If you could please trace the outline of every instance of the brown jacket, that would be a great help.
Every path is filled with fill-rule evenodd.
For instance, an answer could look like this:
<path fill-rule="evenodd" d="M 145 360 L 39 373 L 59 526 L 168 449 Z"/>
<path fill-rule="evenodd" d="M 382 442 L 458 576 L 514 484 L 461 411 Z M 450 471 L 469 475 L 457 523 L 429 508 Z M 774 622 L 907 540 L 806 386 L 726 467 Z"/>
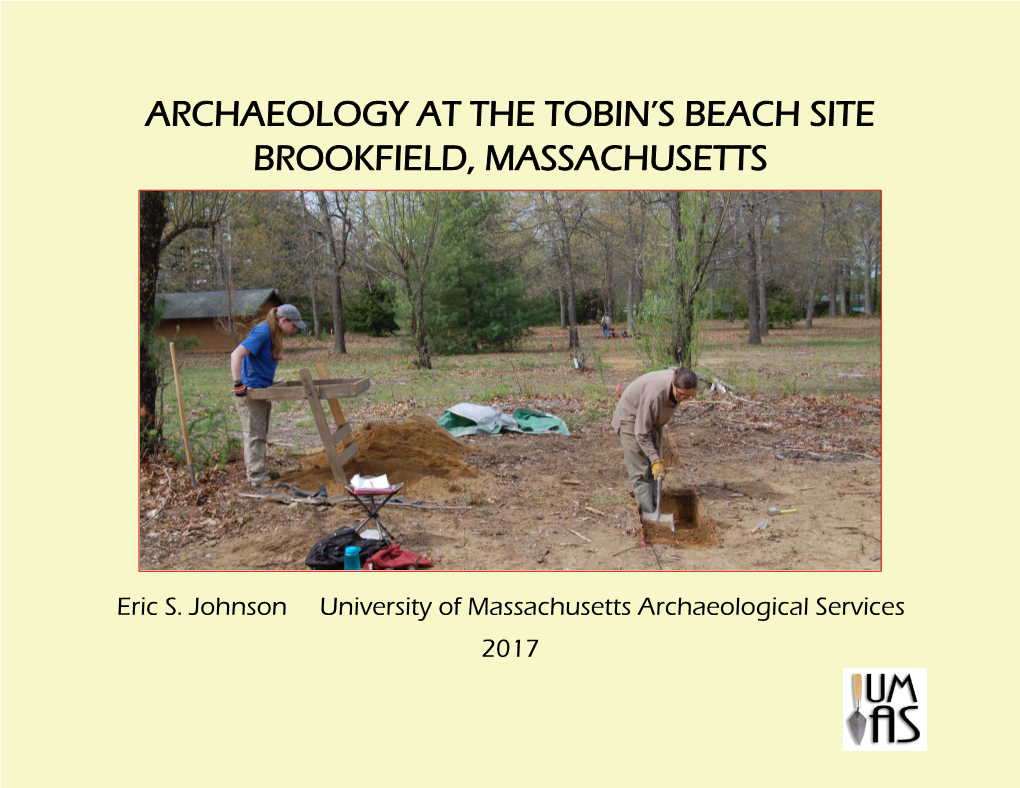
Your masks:
<path fill-rule="evenodd" d="M 614 413 L 612 424 L 613 432 L 634 434 L 639 446 L 651 463 L 659 460 L 659 456 L 653 444 L 653 434 L 671 420 L 677 405 L 671 399 L 670 394 L 674 371 L 668 369 L 645 374 L 633 381 L 624 391 Z"/>

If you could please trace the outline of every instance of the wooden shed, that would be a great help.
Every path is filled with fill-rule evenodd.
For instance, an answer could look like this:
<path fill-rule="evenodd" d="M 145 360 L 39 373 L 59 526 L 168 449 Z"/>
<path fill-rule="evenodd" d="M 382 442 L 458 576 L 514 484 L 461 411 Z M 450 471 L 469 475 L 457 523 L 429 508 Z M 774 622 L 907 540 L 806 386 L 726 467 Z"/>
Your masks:
<path fill-rule="evenodd" d="M 274 288 L 252 290 L 234 290 L 231 301 L 232 309 L 228 310 L 228 291 L 208 291 L 188 293 L 157 293 L 156 304 L 162 308 L 162 321 L 157 330 L 157 334 L 170 340 L 177 338 L 192 337 L 199 341 L 198 351 L 213 352 L 231 352 L 237 344 L 228 331 L 228 311 L 233 313 L 238 341 L 242 340 L 254 325 L 263 319 L 269 310 L 284 303 Z"/>

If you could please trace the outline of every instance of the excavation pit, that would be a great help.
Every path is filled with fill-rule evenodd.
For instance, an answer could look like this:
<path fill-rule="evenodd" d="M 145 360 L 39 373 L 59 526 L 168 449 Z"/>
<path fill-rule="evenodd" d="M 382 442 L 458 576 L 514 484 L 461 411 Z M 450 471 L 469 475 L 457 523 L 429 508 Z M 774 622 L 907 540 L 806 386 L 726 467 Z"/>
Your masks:
<path fill-rule="evenodd" d="M 642 520 L 643 537 L 645 542 L 678 544 L 717 543 L 716 539 L 710 523 L 702 513 L 697 496 L 693 489 L 664 490 L 662 496 L 661 513 L 664 515 L 673 514 L 675 531 L 667 524 L 652 524 Z"/>

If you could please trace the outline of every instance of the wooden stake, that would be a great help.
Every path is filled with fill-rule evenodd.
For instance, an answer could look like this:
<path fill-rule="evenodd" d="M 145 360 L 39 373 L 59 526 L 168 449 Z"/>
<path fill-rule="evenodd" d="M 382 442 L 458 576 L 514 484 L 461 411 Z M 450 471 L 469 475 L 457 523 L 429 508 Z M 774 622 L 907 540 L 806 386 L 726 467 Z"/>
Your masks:
<path fill-rule="evenodd" d="M 183 398 L 175 352 L 175 343 L 169 343 L 178 406 L 185 448 L 187 464 L 192 485 L 196 491 L 199 491 L 196 480 L 191 457 L 190 444 L 187 428 Z"/>

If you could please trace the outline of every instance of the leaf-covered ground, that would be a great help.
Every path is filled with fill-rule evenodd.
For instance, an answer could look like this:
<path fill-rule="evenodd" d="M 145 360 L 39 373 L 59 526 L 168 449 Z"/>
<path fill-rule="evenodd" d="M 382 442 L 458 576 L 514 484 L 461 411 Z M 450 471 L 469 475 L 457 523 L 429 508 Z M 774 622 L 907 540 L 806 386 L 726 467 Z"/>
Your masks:
<path fill-rule="evenodd" d="M 706 326 L 700 368 L 731 385 L 737 396 L 704 393 L 678 410 L 670 429 L 682 458 L 667 478 L 667 487 L 696 488 L 717 546 L 657 545 L 643 547 L 618 440 L 608 426 L 618 391 L 647 368 L 632 339 L 603 340 L 595 326 L 583 331 L 589 364 L 579 373 L 565 349 L 565 331 L 537 330 L 518 353 L 437 358 L 435 371 L 411 369 L 409 351 L 396 339 L 349 338 L 349 355 L 338 362 L 325 345 L 302 339 L 289 345 L 279 376 L 296 377 L 298 368 L 325 361 L 332 377 L 369 375 L 373 386 L 367 394 L 343 404 L 352 423 L 424 413 L 434 418 L 460 400 L 551 411 L 568 421 L 572 436 L 479 436 L 464 459 L 481 473 L 467 480 L 426 479 L 408 489 L 409 497 L 467 508 L 438 510 L 388 509 L 386 521 L 405 547 L 426 555 L 443 569 L 879 569 L 881 420 L 880 322 L 822 319 L 810 333 L 802 328 L 773 331 L 761 347 L 747 347 L 740 324 L 713 323 Z M 142 462 L 140 508 L 140 562 L 142 569 L 300 569 L 311 544 L 337 527 L 358 521 L 354 509 L 269 503 L 237 496 L 245 491 L 243 464 L 231 458 L 239 428 L 230 395 L 226 358 L 188 354 L 182 369 L 189 419 L 219 424 L 198 439 L 200 496 L 189 487 L 187 471 L 164 456 Z M 300 465 L 296 452 L 319 445 L 310 416 L 300 402 L 275 407 L 270 434 L 270 462 L 285 472 Z M 176 447 L 176 411 L 168 406 L 165 419 L 171 447 Z M 797 513 L 768 517 L 766 508 L 797 508 Z"/>

